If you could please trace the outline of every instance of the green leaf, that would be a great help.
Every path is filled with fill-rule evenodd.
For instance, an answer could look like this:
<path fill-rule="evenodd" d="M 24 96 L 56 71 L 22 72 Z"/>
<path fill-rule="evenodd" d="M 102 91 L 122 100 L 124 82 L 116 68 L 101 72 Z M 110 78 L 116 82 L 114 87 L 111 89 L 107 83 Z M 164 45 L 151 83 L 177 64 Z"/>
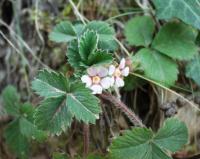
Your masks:
<path fill-rule="evenodd" d="M 59 134 L 67 129 L 71 124 L 73 116 L 75 116 L 77 120 L 81 120 L 86 123 L 94 123 L 98 116 L 101 111 L 100 107 L 98 105 L 98 98 L 91 94 L 91 91 L 82 84 L 78 83 L 72 83 L 66 79 L 63 75 L 45 70 L 39 73 L 38 77 L 33 81 L 37 81 L 34 83 L 35 87 L 33 87 L 39 95 L 46 97 L 46 98 L 40 105 L 36 110 L 34 117 L 35 119 L 35 123 L 39 129 L 46 130 L 50 131 L 53 134 Z M 46 91 L 42 90 L 43 87 L 42 84 L 49 86 L 47 88 L 45 85 Z M 40 84 L 38 88 L 38 80 Z M 56 89 L 56 92 L 52 91 Z"/>
<path fill-rule="evenodd" d="M 69 64 L 76 69 L 80 69 L 81 68 L 80 63 L 80 61 L 82 61 L 81 57 L 79 53 L 78 42 L 76 40 L 72 40 L 74 41 L 70 42 L 67 52 L 66 56 L 67 56 Z"/>
<path fill-rule="evenodd" d="M 38 130 L 36 126 L 31 122 L 26 119 L 27 118 L 22 117 L 19 119 L 19 123 L 21 134 L 27 138 L 28 139 L 35 139 L 39 141 L 43 141 L 47 138 L 47 134 L 44 131 Z"/>
<path fill-rule="evenodd" d="M 200 4 L 200 0 L 165 0 L 167 1 L 159 0 L 153 0 L 153 2 L 156 8 L 157 12 L 157 17 L 160 19 L 165 19 L 167 20 L 176 17 L 180 19 L 186 23 L 191 25 L 199 29 L 200 29 L 200 12 L 199 8 Z"/>
<path fill-rule="evenodd" d="M 76 23 L 78 24 L 74 24 L 74 28 L 77 35 L 79 38 L 81 36 L 85 27 L 85 25 L 81 23 Z"/>
<path fill-rule="evenodd" d="M 133 45 L 138 46 L 147 46 L 151 43 L 155 27 L 154 28 L 154 23 L 153 19 L 149 16 L 137 16 L 139 17 L 135 17 L 129 21 L 128 22 L 125 26 L 125 35 L 128 42 Z"/>
<path fill-rule="evenodd" d="M 186 127 L 184 123 L 177 120 L 178 119 L 171 118 L 166 121 L 163 127 L 159 130 L 157 134 L 154 134 L 150 129 L 144 128 L 135 128 L 131 130 L 125 132 L 123 136 L 120 136 L 112 142 L 111 148 L 110 146 L 111 156 L 115 159 L 172 159 L 168 153 L 170 149 L 173 152 L 180 149 L 183 145 L 187 143 L 187 140 L 188 136 Z"/>
<path fill-rule="evenodd" d="M 4 89 L 2 93 L 3 103 L 4 107 L 6 111 L 9 115 L 18 116 L 19 114 L 19 108 L 20 104 L 19 101 L 20 97 L 18 93 L 17 92 L 16 88 L 10 85 L 11 86 L 8 86 Z"/>
<path fill-rule="evenodd" d="M 32 138 L 32 139 L 36 139 L 37 141 L 42 143 L 47 140 L 48 136 L 48 133 L 45 131 L 44 131 L 37 129 L 38 130 L 34 131 Z"/>
<path fill-rule="evenodd" d="M 114 29 L 111 27 L 110 27 L 108 23 L 101 21 L 92 21 L 88 23 L 85 28 L 85 31 L 90 30 L 96 31 L 99 36 L 99 40 L 102 41 L 108 41 L 113 39 L 114 35 Z"/>
<path fill-rule="evenodd" d="M 77 38 L 76 36 L 76 32 L 72 24 L 68 21 L 64 21 L 56 25 L 52 32 L 51 31 L 49 38 L 50 36 L 50 40 L 57 42 L 68 42 L 73 40 Z"/>
<path fill-rule="evenodd" d="M 98 98 L 91 94 L 91 91 L 85 87 L 82 83 L 73 83 L 70 89 L 71 93 L 67 94 L 67 100 L 66 102 L 69 109 L 72 113 L 73 114 L 75 115 L 76 119 L 84 121 L 86 123 L 92 123 L 94 124 L 97 118 L 98 120 L 99 116 L 99 113 L 101 113 L 101 109 L 98 104 L 99 102 Z"/>
<path fill-rule="evenodd" d="M 95 121 L 98 117 L 98 115 L 101 111 L 100 107 L 98 105 L 98 99 L 93 95 L 92 95 L 90 90 L 86 88 L 81 84 L 75 83 L 71 85 L 70 92 L 66 94 L 66 98 L 64 95 L 63 97 L 51 98 L 44 100 L 41 104 L 37 109 L 34 118 L 35 116 L 35 124 L 41 129 L 48 130 L 53 134 L 58 134 L 58 135 L 63 131 L 65 131 L 72 121 L 72 117 L 75 116 L 79 121 L 81 120 L 85 122 L 86 123 L 95 123 Z"/>
<path fill-rule="evenodd" d="M 34 117 L 35 119 L 35 123 L 39 129 L 51 131 L 50 132 L 53 134 L 57 134 L 57 135 L 61 134 L 62 131 L 66 131 L 66 130 L 71 124 L 73 116 L 70 111 L 67 105 L 66 104 L 66 97 L 62 96 L 63 97 L 52 98 L 48 98 L 44 100 L 36 110 Z"/>
<path fill-rule="evenodd" d="M 36 129 L 34 125 L 25 118 L 23 118 L 23 117 L 19 119 L 19 124 L 21 133 L 28 138 L 31 138 L 33 135 L 33 133 L 35 130 Z"/>
<path fill-rule="evenodd" d="M 141 49 L 132 59 L 134 61 L 140 62 L 141 65 L 144 71 L 144 75 L 149 78 L 160 83 L 165 85 L 170 86 L 174 85 L 175 81 L 177 80 L 177 76 L 178 72 L 177 66 L 175 62 L 166 56 L 165 56 L 154 50 L 149 50 L 151 49 L 143 48 L 145 49 Z"/>
<path fill-rule="evenodd" d="M 25 117 L 26 118 L 30 121 L 33 122 L 33 115 L 35 110 L 32 104 L 28 102 L 25 103 L 20 106 L 20 112 L 21 116 Z"/>
<path fill-rule="evenodd" d="M 153 141 L 151 141 L 153 137 L 153 132 L 150 130 L 146 128 L 135 128 L 135 129 L 128 131 L 122 136 L 119 137 L 113 141 L 111 147 L 110 146 L 111 151 L 111 155 L 113 158 L 114 159 L 162 159 L 172 159 L 171 157 L 166 154 L 163 150 L 155 145 Z"/>
<path fill-rule="evenodd" d="M 66 77 L 60 73 L 56 73 L 56 72 L 45 69 L 41 71 L 40 71 L 37 77 L 32 83 L 32 89 L 36 91 L 36 93 L 46 98 L 53 97 L 57 97 L 65 95 L 67 90 L 69 89 L 69 85 L 68 81 Z"/>
<path fill-rule="evenodd" d="M 27 156 L 29 152 L 29 144 L 27 138 L 21 133 L 19 124 L 20 120 L 18 119 L 15 120 L 8 125 L 5 131 L 4 137 L 5 135 L 6 142 L 11 151 L 15 153 L 19 158 L 23 159 L 27 158 Z"/>
<path fill-rule="evenodd" d="M 175 152 L 181 149 L 183 145 L 184 145 L 187 143 L 188 139 L 188 133 L 186 125 L 182 122 L 174 118 L 170 118 L 166 120 L 163 126 L 157 133 L 154 138 L 156 144 L 163 148 L 167 149 L 165 150 L 170 150 L 171 152 Z"/>
<path fill-rule="evenodd" d="M 197 56 L 188 63 L 186 67 L 186 75 L 187 77 L 193 79 L 200 87 L 200 57 L 199 55 Z"/>
<path fill-rule="evenodd" d="M 105 52 L 107 51 L 101 50 L 97 50 L 89 56 L 88 60 L 88 64 L 89 66 L 103 64 L 108 64 L 112 62 L 113 58 L 112 59 L 112 54 Z"/>
<path fill-rule="evenodd" d="M 88 60 L 88 56 L 94 52 L 97 47 L 98 42 L 98 38 L 97 34 L 93 31 L 86 31 L 82 37 L 80 38 L 79 45 L 79 53 L 83 61 L 87 61 Z"/>
<path fill-rule="evenodd" d="M 87 54 L 87 60 L 82 60 L 80 54 L 79 55 L 79 50 L 77 46 L 77 42 L 76 41 L 72 41 L 69 47 L 67 52 L 68 62 L 69 62 L 71 66 L 75 68 L 75 71 L 83 71 L 87 68 L 93 65 L 106 64 L 107 64 L 113 61 L 112 55 L 107 52 L 108 51 L 97 49 L 99 50 L 92 50 L 94 51 L 89 53 L 91 54 Z M 87 50 L 86 52 L 88 53 Z"/>
<path fill-rule="evenodd" d="M 116 41 L 115 43 L 114 36 L 115 32 L 113 28 L 109 26 L 109 24 L 105 22 L 101 21 L 92 21 L 90 22 L 86 25 L 86 26 L 84 30 L 84 32 L 88 30 L 92 30 L 96 32 L 97 32 L 98 36 L 99 36 L 98 49 L 107 50 L 113 51 L 116 50 L 117 46 Z"/>
<path fill-rule="evenodd" d="M 198 52 L 198 48 L 195 44 L 195 40 L 197 36 L 197 32 L 189 26 L 186 25 L 182 23 L 170 22 L 172 23 L 168 23 L 160 29 L 159 33 L 156 36 L 153 42 L 152 46 L 159 51 L 164 54 L 175 59 L 182 60 L 186 60 L 190 59 Z"/>
<path fill-rule="evenodd" d="M 39 130 L 34 124 L 34 119 L 33 117 L 35 109 L 34 108 L 31 104 L 27 102 L 20 106 L 20 111 L 21 117 L 20 115 L 19 122 L 20 130 L 22 134 L 23 135 L 28 139 L 35 139 L 40 142 L 41 141 L 42 141 L 46 140 L 47 136 L 46 132 Z"/>
<path fill-rule="evenodd" d="M 118 47 L 118 45 L 116 41 L 114 40 L 110 40 L 106 41 L 99 41 L 98 45 L 98 49 L 110 51 L 114 52 Z"/>

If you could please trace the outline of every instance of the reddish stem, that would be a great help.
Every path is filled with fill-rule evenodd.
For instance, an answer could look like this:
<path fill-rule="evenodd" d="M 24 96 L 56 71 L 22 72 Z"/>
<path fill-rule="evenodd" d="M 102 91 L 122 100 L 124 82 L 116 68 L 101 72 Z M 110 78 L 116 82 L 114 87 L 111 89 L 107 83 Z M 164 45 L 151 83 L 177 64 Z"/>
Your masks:
<path fill-rule="evenodd" d="M 84 138 L 83 136 L 84 148 L 84 155 L 83 153 L 84 157 L 85 158 L 86 158 L 88 154 L 89 150 L 89 133 L 90 135 L 89 130 L 89 125 L 88 124 L 84 124 L 83 127 L 83 134 Z"/>
<path fill-rule="evenodd" d="M 99 95 L 101 98 L 107 101 L 108 101 L 121 110 L 130 120 L 134 125 L 142 127 L 146 127 L 145 126 L 136 114 L 132 111 L 123 103 L 121 101 L 111 94 L 107 92 L 103 92 L 105 93 Z"/>

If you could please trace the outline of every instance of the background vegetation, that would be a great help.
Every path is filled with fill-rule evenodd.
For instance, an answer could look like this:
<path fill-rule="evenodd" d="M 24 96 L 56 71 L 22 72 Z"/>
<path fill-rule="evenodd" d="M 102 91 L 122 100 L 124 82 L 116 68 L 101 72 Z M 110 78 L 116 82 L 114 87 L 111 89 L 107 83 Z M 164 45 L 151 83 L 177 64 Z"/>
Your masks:
<path fill-rule="evenodd" d="M 83 129 L 83 123 L 75 120 L 72 123 L 70 128 L 59 136 L 50 135 L 45 131 L 39 130 L 32 126 L 34 122 L 33 115 L 34 110 L 42 99 L 33 92 L 31 83 L 42 68 L 49 68 L 63 73 L 66 77 L 70 77 L 74 75 L 74 69 L 67 61 L 66 52 L 69 47 L 68 43 L 56 43 L 56 37 L 51 38 L 50 34 L 55 26 L 62 21 L 68 20 L 74 24 L 81 23 L 81 20 L 87 21 L 98 20 L 107 22 L 110 26 L 114 28 L 116 39 L 106 47 L 113 52 L 114 57 L 129 57 L 128 59 L 131 64 L 132 72 L 125 80 L 125 87 L 119 90 L 122 102 L 135 112 L 147 127 L 151 127 L 154 133 L 151 130 L 139 128 L 131 132 L 136 136 L 140 134 L 137 131 L 147 136 L 148 141 L 156 140 L 155 136 L 159 136 L 160 131 L 174 130 L 182 132 L 185 131 L 185 127 L 179 122 L 173 119 L 167 121 L 165 127 L 163 124 L 166 118 L 174 116 L 180 120 L 186 123 L 189 133 L 189 139 L 188 144 L 178 151 L 181 144 L 176 147 L 171 149 L 162 143 L 156 143 L 160 149 L 166 148 L 172 152 L 176 152 L 172 154 L 172 158 L 188 158 L 199 152 L 200 147 L 199 110 L 200 98 L 199 94 L 200 78 L 200 64 L 199 52 L 200 36 L 199 32 L 200 26 L 200 1 L 172 0 L 166 1 L 162 0 L 144 1 L 120 0 L 81 0 L 77 1 L 59 0 L 0 0 L 0 92 L 1 96 L 0 105 L 0 158 L 4 159 L 21 158 L 31 158 L 40 159 L 53 158 L 57 159 L 68 158 L 83 158 L 84 154 L 89 159 L 108 158 L 109 147 L 116 136 L 121 135 L 124 131 L 133 127 L 133 123 L 120 110 L 113 107 L 109 101 L 102 103 L 102 108 L 103 112 L 100 116 L 95 125 L 90 125 L 89 144 L 89 152 L 85 152 L 87 146 L 83 140 L 85 136 Z M 116 158 L 126 156 L 126 151 L 119 153 L 114 150 L 119 148 L 120 137 L 111 147 Z M 187 135 L 179 137 L 183 139 L 182 144 L 186 143 Z M 125 133 L 127 143 L 130 130 Z M 16 105 L 14 110 L 8 110 L 11 105 Z M 178 127 L 174 128 L 170 123 L 176 123 Z"/>

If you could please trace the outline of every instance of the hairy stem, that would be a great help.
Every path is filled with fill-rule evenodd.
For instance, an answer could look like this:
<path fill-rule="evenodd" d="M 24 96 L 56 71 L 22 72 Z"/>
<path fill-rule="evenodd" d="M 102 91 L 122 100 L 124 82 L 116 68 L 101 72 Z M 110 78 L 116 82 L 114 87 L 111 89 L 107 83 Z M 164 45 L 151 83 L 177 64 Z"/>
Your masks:
<path fill-rule="evenodd" d="M 88 154 L 89 150 L 89 135 L 90 137 L 89 133 L 90 135 L 89 130 L 89 125 L 88 124 L 84 124 L 83 127 L 83 131 L 84 139 L 83 137 L 84 147 L 84 155 L 83 153 L 84 158 L 86 158 Z"/>
<path fill-rule="evenodd" d="M 136 114 L 132 111 L 123 103 L 117 98 L 111 94 L 107 92 L 102 93 L 104 94 L 99 95 L 101 98 L 107 101 L 108 101 L 121 110 L 130 120 L 134 125 L 142 127 L 146 127 L 145 126 Z"/>

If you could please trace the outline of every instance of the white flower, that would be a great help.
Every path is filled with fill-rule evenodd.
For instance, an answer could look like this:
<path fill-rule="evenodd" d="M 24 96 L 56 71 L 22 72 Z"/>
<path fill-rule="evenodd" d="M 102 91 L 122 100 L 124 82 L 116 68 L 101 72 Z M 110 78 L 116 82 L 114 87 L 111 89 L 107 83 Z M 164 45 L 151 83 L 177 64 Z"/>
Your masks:
<path fill-rule="evenodd" d="M 86 88 L 87 87 L 91 89 L 93 94 L 101 94 L 103 90 L 103 89 L 107 89 L 112 86 L 112 78 L 110 77 L 108 77 L 108 69 L 104 67 L 100 66 L 101 67 L 91 67 L 87 69 L 87 73 L 88 73 L 87 75 L 83 75 L 81 78 L 82 82 L 86 84 Z"/>
<path fill-rule="evenodd" d="M 128 68 L 125 64 L 126 62 L 124 58 L 122 58 L 118 67 L 113 66 L 115 65 L 110 65 L 109 70 L 108 72 L 111 77 L 112 75 L 112 80 L 113 84 L 117 87 L 122 87 L 124 86 L 124 82 L 123 77 L 124 77 L 128 76 L 129 72 L 129 66 Z"/>

